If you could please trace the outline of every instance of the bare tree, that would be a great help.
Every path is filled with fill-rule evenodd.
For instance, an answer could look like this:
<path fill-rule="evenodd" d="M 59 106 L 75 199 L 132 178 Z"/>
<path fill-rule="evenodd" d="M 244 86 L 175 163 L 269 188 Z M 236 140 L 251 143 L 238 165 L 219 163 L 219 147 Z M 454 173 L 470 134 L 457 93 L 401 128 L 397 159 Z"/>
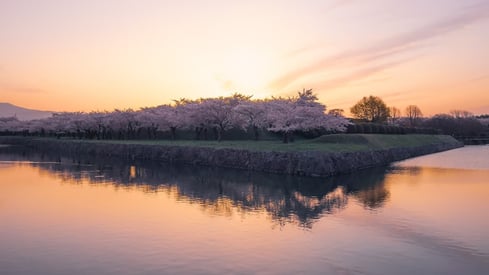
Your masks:
<path fill-rule="evenodd" d="M 465 110 L 460 110 L 454 109 L 456 110 L 452 110 L 448 113 L 451 113 L 449 114 L 456 118 L 467 118 L 475 116 L 470 112 Z"/>
<path fill-rule="evenodd" d="M 419 107 L 415 105 L 408 105 L 410 106 L 406 107 L 406 116 L 408 117 L 410 126 L 413 127 L 415 127 L 418 123 L 420 119 L 421 119 L 423 115 Z"/>
<path fill-rule="evenodd" d="M 398 108 L 394 107 L 389 107 L 390 115 L 390 122 L 394 125 L 401 116 L 401 112 Z"/>

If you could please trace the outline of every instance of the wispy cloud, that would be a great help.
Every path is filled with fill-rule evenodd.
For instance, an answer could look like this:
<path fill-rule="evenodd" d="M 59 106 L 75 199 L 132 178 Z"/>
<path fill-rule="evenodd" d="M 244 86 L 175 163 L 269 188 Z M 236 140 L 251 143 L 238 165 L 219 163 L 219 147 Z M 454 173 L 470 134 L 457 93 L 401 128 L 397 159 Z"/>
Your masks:
<path fill-rule="evenodd" d="M 303 67 L 289 72 L 271 82 L 269 86 L 273 89 L 282 90 L 299 79 L 325 70 L 332 67 L 349 65 L 353 64 L 371 64 L 375 62 L 397 57 L 421 46 L 423 42 L 457 30 L 478 21 L 489 17 L 489 3 L 480 3 L 480 4 L 468 7 L 462 12 L 434 23 L 390 38 L 368 47 L 355 49 L 328 56 L 318 60 L 318 61 Z M 361 72 L 353 73 L 362 76 L 369 72 L 374 70 L 368 68 Z M 352 76 L 345 76 L 345 78 L 352 78 Z M 397 65 L 401 64 L 397 61 Z"/>
<path fill-rule="evenodd" d="M 389 106 L 400 107 L 391 104 L 401 101 L 414 101 L 418 96 L 413 91 L 407 90 L 398 91 L 387 93 L 382 93 L 382 98 Z M 329 101 L 330 106 L 340 106 L 344 107 L 351 106 L 362 97 L 349 98 L 345 97 L 339 97 Z M 376 94 L 375 91 L 371 91 L 368 95 L 380 96 Z"/>
<path fill-rule="evenodd" d="M 221 88 L 226 91 L 231 91 L 236 90 L 236 86 L 234 82 L 231 80 L 222 75 L 218 74 L 215 75 L 215 80 L 216 80 Z"/>
<path fill-rule="evenodd" d="M 322 47 L 321 45 L 313 44 L 310 45 L 309 45 L 299 48 L 293 50 L 285 53 L 282 57 L 283 58 L 290 58 L 301 55 L 301 54 L 309 52 L 313 50 L 317 50 L 321 47 Z"/>
<path fill-rule="evenodd" d="M 489 74 L 483 74 L 485 75 L 480 75 L 476 77 L 470 79 L 466 82 L 471 82 L 471 83 L 480 81 L 484 80 L 489 79 Z"/>
<path fill-rule="evenodd" d="M 318 88 L 323 89 L 330 89 L 335 88 L 370 77 L 370 76 L 388 69 L 408 61 L 409 59 L 402 59 L 404 60 L 399 60 L 362 68 L 358 70 L 353 71 L 352 73 L 328 80 L 317 84 Z"/>
<path fill-rule="evenodd" d="M 337 0 L 335 1 L 334 1 L 326 7 L 326 12 L 332 11 L 344 6 L 352 3 L 356 1 L 357 0 Z"/>
<path fill-rule="evenodd" d="M 416 247 L 428 249 L 437 255 L 457 259 L 461 264 L 475 268 L 472 270 L 482 270 L 486 268 L 487 264 L 487 255 L 484 251 L 466 244 L 463 239 L 455 238 L 449 235 L 437 234 L 429 230 L 421 230 L 419 226 L 406 221 L 402 221 L 388 217 L 373 217 L 368 219 L 348 216 L 348 215 L 342 217 L 348 223 L 356 226 L 360 226 L 374 230 L 386 236 L 404 241 Z M 427 225 L 431 225 L 428 221 Z"/>
<path fill-rule="evenodd" d="M 25 87 L 17 85 L 13 85 L 8 83 L 0 83 L 0 91 L 10 92 L 17 93 L 44 93 L 48 92 L 46 90 L 34 87 Z"/>
<path fill-rule="evenodd" d="M 41 89 L 37 88 L 22 87 L 18 87 L 13 90 L 13 91 L 21 93 L 46 93 L 46 90 Z"/>
<path fill-rule="evenodd" d="M 291 51 L 285 53 L 282 57 L 285 58 L 289 58 L 297 56 L 314 50 L 319 50 L 325 45 L 321 45 L 316 43 L 311 43 L 311 44 L 301 47 Z M 325 13 L 326 14 L 330 12 L 332 12 L 342 7 L 352 4 L 358 0 L 335 0 L 325 6 L 324 14 Z"/>

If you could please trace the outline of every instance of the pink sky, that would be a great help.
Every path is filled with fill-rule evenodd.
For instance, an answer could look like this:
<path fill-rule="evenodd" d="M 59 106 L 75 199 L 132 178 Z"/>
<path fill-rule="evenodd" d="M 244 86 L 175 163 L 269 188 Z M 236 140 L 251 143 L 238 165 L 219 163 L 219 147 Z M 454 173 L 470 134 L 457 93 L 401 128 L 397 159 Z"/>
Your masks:
<path fill-rule="evenodd" d="M 57 111 L 111 110 L 115 108 L 135 108 L 170 103 L 172 99 L 223 96 L 236 92 L 261 97 L 292 95 L 303 88 L 313 88 L 320 100 L 330 108 L 348 109 L 363 96 L 379 95 L 389 105 L 403 110 L 408 105 L 417 104 L 426 115 L 463 109 L 479 114 L 489 112 L 489 2 L 483 0 L 465 1 L 445 0 L 413 1 L 372 0 L 288 1 L 120 1 L 116 0 L 58 1 L 41 1 L 7 0 L 0 3 L 0 102 L 8 102 L 25 107 Z"/>

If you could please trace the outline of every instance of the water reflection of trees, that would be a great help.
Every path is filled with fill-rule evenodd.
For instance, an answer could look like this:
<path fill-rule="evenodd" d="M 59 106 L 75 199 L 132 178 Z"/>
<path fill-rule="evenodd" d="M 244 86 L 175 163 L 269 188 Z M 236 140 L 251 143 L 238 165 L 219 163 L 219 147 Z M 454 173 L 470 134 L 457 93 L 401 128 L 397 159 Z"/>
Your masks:
<path fill-rule="evenodd" d="M 315 221 L 323 216 L 345 208 L 352 195 L 365 207 L 370 209 L 382 207 L 384 202 L 388 199 L 389 193 L 384 185 L 385 169 L 362 171 L 354 174 L 324 179 L 288 176 L 227 169 L 187 166 L 145 161 L 126 161 L 114 158 L 96 158 L 88 156 L 71 156 L 45 152 L 34 152 L 25 148 L 7 147 L 0 150 L 0 160 L 12 160 L 29 161 L 29 164 L 71 183 L 110 184 L 117 188 L 137 188 L 145 192 L 168 192 L 174 194 L 177 200 L 199 204 L 205 212 L 214 215 L 230 215 L 235 211 L 244 213 L 256 211 L 266 211 L 273 221 L 280 224 L 293 223 L 309 229 Z"/>

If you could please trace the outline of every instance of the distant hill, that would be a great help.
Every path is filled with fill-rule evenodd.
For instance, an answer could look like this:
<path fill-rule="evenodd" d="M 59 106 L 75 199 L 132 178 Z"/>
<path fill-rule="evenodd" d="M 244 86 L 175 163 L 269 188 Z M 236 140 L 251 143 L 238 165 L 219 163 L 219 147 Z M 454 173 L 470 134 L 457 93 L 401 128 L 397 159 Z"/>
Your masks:
<path fill-rule="evenodd" d="M 6 103 L 1 103 L 0 101 L 0 117 L 10 117 L 15 116 L 20 120 L 29 120 L 46 118 L 51 116 L 53 112 L 36 110 L 29 109 L 13 105 L 14 104 Z"/>

